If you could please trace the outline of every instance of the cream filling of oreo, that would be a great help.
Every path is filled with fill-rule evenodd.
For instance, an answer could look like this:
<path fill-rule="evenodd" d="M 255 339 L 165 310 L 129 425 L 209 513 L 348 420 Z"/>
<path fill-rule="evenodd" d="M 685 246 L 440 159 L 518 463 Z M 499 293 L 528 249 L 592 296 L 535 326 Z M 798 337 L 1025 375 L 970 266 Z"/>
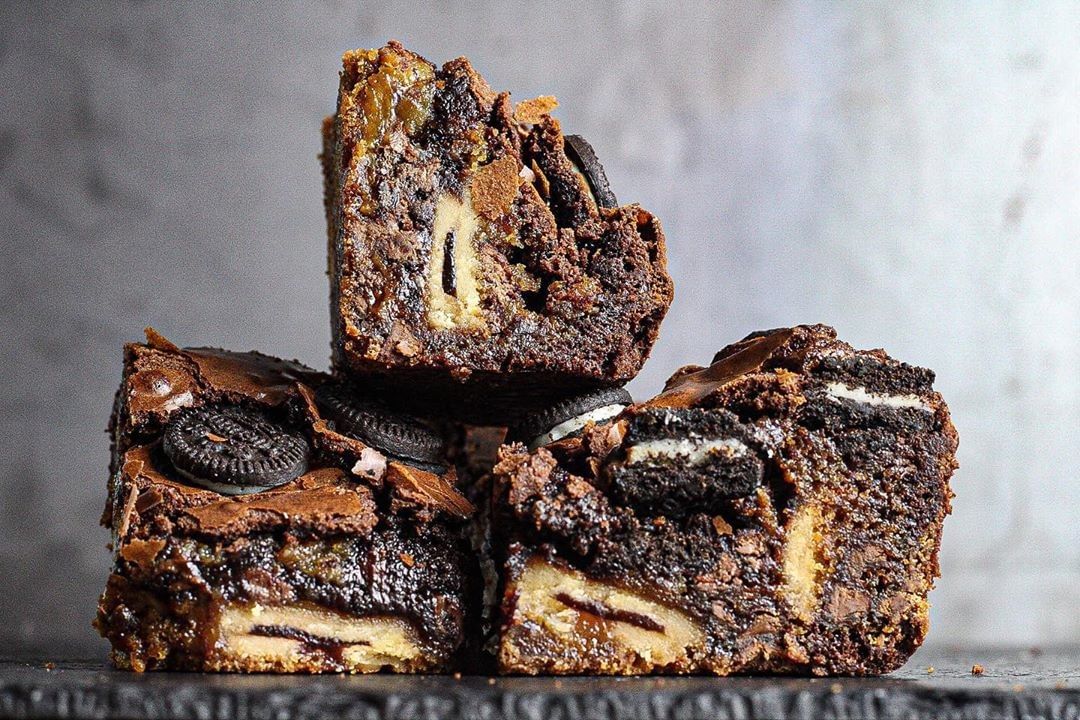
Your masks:
<path fill-rule="evenodd" d="M 636 464 L 658 459 L 679 459 L 691 465 L 700 465 L 716 454 L 723 454 L 730 458 L 744 456 L 748 450 L 747 446 L 739 440 L 730 438 L 720 439 L 661 439 L 644 441 L 628 447 L 626 451 L 626 465 Z"/>
<path fill-rule="evenodd" d="M 616 416 L 624 410 L 626 406 L 622 404 L 610 404 L 584 413 L 557 424 L 545 433 L 538 436 L 529 444 L 529 449 L 533 450 L 541 446 L 549 444 L 566 437 L 582 429 L 589 423 L 599 423 L 610 419 Z"/>
<path fill-rule="evenodd" d="M 826 394 L 833 399 L 847 399 L 863 404 L 874 406 L 881 406 L 897 408 L 914 408 L 929 412 L 932 410 L 927 403 L 918 396 L 913 394 L 891 395 L 872 392 L 863 387 L 852 387 L 842 383 L 833 382 L 826 385 Z"/>

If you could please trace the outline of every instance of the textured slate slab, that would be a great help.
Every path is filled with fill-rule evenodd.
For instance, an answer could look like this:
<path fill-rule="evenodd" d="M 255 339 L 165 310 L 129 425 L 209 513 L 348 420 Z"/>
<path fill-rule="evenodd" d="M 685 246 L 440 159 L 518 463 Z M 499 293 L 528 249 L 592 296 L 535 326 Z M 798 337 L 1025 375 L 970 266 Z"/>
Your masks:
<path fill-rule="evenodd" d="M 366 676 L 341 677 L 245 676 L 183 674 L 135 674 L 109 670 L 101 661 L 55 661 L 50 669 L 43 660 L 0 660 L 0 717 L 12 718 L 249 719 L 336 718 L 545 719 L 684 718 L 785 720 L 789 718 L 941 719 L 1038 718 L 1080 720 L 1080 648 L 1040 652 L 921 651 L 905 669 L 884 678 L 785 679 L 781 678 L 526 678 Z M 984 675 L 974 676 L 970 671 L 976 661 L 985 667 Z"/>

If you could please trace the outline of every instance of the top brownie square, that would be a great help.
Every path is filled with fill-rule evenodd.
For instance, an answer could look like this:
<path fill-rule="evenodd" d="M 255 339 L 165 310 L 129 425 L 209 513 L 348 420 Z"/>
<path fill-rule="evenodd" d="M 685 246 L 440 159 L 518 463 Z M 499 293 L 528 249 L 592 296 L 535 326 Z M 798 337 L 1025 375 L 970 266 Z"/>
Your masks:
<path fill-rule="evenodd" d="M 501 422 L 512 411 L 588 389 L 623 384 L 635 376 L 649 352 L 672 297 L 662 230 L 656 217 L 636 205 L 618 206 L 590 146 L 575 136 L 565 136 L 549 112 L 557 103 L 547 96 L 513 104 L 508 93 L 494 93 L 464 57 L 437 67 L 393 41 L 382 49 L 345 53 L 336 114 L 325 122 L 323 164 L 329 239 L 334 368 L 352 377 L 380 378 L 377 385 L 400 400 L 482 421 Z"/>

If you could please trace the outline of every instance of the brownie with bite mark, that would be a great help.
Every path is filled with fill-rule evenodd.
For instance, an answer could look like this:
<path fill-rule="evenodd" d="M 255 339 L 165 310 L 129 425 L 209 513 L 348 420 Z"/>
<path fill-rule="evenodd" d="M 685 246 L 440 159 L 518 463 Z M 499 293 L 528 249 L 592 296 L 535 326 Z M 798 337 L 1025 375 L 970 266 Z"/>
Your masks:
<path fill-rule="evenodd" d="M 360 398 L 353 399 L 362 425 L 339 423 L 341 403 L 331 406 L 318 402 L 332 379 L 303 365 L 258 354 L 199 348 L 181 349 L 149 329 L 146 342 L 126 345 L 123 378 L 111 419 L 112 469 L 103 524 L 111 530 L 114 562 L 94 625 L 111 644 L 114 664 L 124 669 L 263 672 L 411 672 L 451 670 L 462 656 L 468 619 L 475 610 L 475 561 L 468 548 L 467 521 L 473 506 L 457 490 L 452 467 L 419 466 L 408 458 L 424 429 L 397 415 L 378 415 Z M 381 435 L 364 436 L 377 418 Z"/>
<path fill-rule="evenodd" d="M 530 451 L 523 442 L 504 445 L 493 474 L 492 532 L 501 570 L 501 613 L 497 652 L 501 672 L 532 674 L 763 673 L 828 675 L 885 673 L 901 666 L 921 643 L 928 629 L 927 595 L 939 573 L 938 556 L 943 519 L 949 513 L 957 436 L 944 400 L 933 388 L 934 373 L 892 359 L 882 350 L 857 350 L 838 339 L 832 327 L 812 325 L 756 333 L 718 352 L 710 366 L 678 370 L 658 397 L 629 407 L 616 417 Z"/>
<path fill-rule="evenodd" d="M 592 149 L 578 136 L 565 136 L 550 112 L 557 104 L 550 96 L 512 103 L 508 93 L 495 93 L 464 57 L 438 67 L 393 41 L 381 49 L 345 53 L 336 113 L 324 122 L 322 159 L 328 228 L 334 369 L 342 376 L 363 380 L 400 402 L 486 424 L 507 424 L 516 413 L 584 390 L 621 385 L 633 378 L 648 355 L 673 295 L 660 222 L 638 205 L 618 206 Z"/>

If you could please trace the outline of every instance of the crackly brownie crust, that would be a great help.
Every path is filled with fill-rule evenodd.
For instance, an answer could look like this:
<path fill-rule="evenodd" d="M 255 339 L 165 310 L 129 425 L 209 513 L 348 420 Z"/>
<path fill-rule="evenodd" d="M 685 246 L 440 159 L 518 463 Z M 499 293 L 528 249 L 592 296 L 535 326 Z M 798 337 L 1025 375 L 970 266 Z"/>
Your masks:
<path fill-rule="evenodd" d="M 297 672 L 427 671 L 450 668 L 462 652 L 467 617 L 474 609 L 473 565 L 464 524 L 473 507 L 456 489 L 454 472 L 441 476 L 398 462 L 352 438 L 338 434 L 313 404 L 313 390 L 327 378 L 301 365 L 256 354 L 204 349 L 181 349 L 148 330 L 148 342 L 125 348 L 125 371 L 112 419 L 113 465 L 104 523 L 113 533 L 115 562 L 94 624 L 113 646 L 113 661 L 122 668 Z M 309 469 L 292 482 L 254 494 L 227 496 L 195 486 L 177 477 L 162 452 L 160 437 L 170 415 L 180 409 L 222 403 L 259 408 L 275 421 L 304 434 L 314 449 Z"/>
<path fill-rule="evenodd" d="M 328 221 L 334 368 L 341 373 L 379 378 L 377 385 L 397 397 L 494 424 L 525 406 L 591 387 L 620 384 L 632 379 L 648 354 L 673 294 L 659 221 L 639 206 L 601 207 L 567 155 L 558 122 L 550 116 L 553 97 L 512 104 L 507 93 L 494 93 L 463 57 L 438 68 L 393 41 L 384 48 L 345 53 L 336 114 L 324 124 L 323 172 Z"/>
<path fill-rule="evenodd" d="M 503 556 L 502 626 L 498 652 L 500 669 L 513 673 L 774 673 L 863 674 L 887 672 L 901 665 L 921 643 L 927 630 L 927 594 L 939 572 L 937 559 L 942 522 L 949 509 L 957 436 L 944 401 L 932 388 L 933 373 L 891 359 L 882 351 L 856 351 L 824 326 L 803 326 L 756 334 L 719 352 L 709 368 L 691 367 L 678 371 L 661 395 L 578 437 L 529 452 L 520 444 L 504 446 L 495 474 L 495 526 Z M 653 493 L 648 482 L 662 483 L 664 494 Z"/>

